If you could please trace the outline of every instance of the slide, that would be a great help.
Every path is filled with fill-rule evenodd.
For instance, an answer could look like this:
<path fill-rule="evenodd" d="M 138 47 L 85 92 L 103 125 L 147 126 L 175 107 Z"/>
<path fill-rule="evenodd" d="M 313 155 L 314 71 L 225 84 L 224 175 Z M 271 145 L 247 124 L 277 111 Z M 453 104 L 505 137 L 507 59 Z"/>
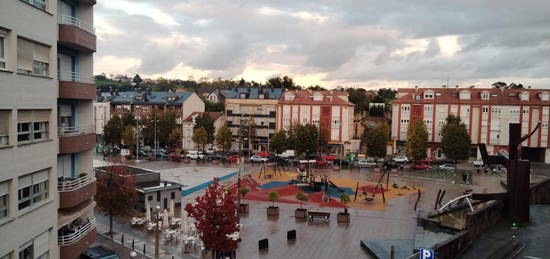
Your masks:
<path fill-rule="evenodd" d="M 344 190 L 340 188 L 332 182 L 333 181 L 328 180 L 329 184 L 333 187 L 335 188 L 342 193 L 345 192 Z"/>

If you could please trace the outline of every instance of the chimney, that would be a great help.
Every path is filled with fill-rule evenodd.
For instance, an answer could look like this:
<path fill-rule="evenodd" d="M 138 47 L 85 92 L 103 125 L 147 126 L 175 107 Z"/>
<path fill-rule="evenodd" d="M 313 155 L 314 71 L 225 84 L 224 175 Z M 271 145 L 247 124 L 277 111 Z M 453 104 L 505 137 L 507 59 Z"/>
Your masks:
<path fill-rule="evenodd" d="M 458 90 L 459 89 L 459 85 L 456 85 L 456 89 Z"/>
<path fill-rule="evenodd" d="M 415 84 L 415 94 L 417 92 L 418 88 L 417 84 L 416 86 Z"/>

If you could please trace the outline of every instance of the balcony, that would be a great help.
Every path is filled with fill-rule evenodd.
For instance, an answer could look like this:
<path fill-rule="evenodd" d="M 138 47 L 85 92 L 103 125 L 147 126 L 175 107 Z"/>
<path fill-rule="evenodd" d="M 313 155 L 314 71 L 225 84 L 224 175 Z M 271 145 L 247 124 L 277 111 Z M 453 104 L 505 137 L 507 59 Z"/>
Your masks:
<path fill-rule="evenodd" d="M 58 20 L 59 26 L 59 43 L 74 49 L 84 52 L 91 53 L 96 51 L 96 41 L 95 30 L 92 25 L 87 24 L 83 22 L 79 19 L 73 16 L 61 15 Z"/>
<path fill-rule="evenodd" d="M 58 181 L 58 188 L 60 200 L 59 203 L 59 209 L 71 208 L 76 206 L 86 201 L 91 199 L 96 193 L 96 180 L 95 173 L 91 172 L 84 175 L 76 179 L 72 180 L 71 179 Z"/>
<path fill-rule="evenodd" d="M 59 231 L 58 236 L 58 244 L 60 248 L 60 258 L 75 259 L 79 258 L 80 254 L 95 242 L 96 230 L 95 222 L 95 218 L 93 218 L 88 222 L 78 226 L 74 229 L 69 231 Z"/>
<path fill-rule="evenodd" d="M 77 2 L 81 4 L 86 5 L 92 6 L 96 4 L 96 0 L 75 0 L 75 2 Z"/>
<path fill-rule="evenodd" d="M 89 76 L 85 76 L 75 72 L 65 71 L 58 71 L 59 89 L 59 98 L 74 99 L 78 99 L 93 100 L 96 95 L 96 89 L 93 77 Z"/>
<path fill-rule="evenodd" d="M 59 139 L 59 153 L 64 154 L 76 153 L 87 150 L 91 149 L 95 146 L 96 142 L 95 128 L 91 125 L 83 127 L 59 127 L 58 133 Z"/>

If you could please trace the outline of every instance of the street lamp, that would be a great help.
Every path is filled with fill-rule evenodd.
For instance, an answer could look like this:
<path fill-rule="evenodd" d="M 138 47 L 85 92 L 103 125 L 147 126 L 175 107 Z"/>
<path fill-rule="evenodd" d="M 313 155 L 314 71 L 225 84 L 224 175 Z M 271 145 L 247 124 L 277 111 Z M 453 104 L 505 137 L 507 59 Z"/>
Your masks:
<path fill-rule="evenodd" d="M 159 244 L 160 229 L 159 222 L 159 216 L 160 206 L 158 205 L 155 206 L 156 213 L 155 238 L 155 257 L 156 259 L 160 259 Z"/>

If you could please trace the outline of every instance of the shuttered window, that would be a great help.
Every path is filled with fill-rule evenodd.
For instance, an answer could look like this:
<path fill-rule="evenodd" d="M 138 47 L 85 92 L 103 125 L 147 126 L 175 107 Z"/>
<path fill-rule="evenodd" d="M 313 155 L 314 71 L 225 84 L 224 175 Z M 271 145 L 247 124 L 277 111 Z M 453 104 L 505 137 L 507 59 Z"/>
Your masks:
<path fill-rule="evenodd" d="M 18 72 L 23 73 L 44 76 L 49 76 L 50 47 L 45 45 L 30 41 L 22 38 L 18 38 L 17 42 L 18 66 Z"/>

